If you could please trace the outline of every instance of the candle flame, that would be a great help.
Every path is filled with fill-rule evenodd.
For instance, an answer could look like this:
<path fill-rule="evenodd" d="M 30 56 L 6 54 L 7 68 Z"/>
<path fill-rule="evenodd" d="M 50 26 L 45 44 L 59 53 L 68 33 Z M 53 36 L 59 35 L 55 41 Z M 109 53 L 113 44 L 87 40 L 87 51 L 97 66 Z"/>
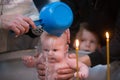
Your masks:
<path fill-rule="evenodd" d="M 110 33 L 106 32 L 106 38 L 109 38 L 109 34 Z"/>
<path fill-rule="evenodd" d="M 76 48 L 80 47 L 79 46 L 79 41 L 80 40 L 76 39 Z"/>

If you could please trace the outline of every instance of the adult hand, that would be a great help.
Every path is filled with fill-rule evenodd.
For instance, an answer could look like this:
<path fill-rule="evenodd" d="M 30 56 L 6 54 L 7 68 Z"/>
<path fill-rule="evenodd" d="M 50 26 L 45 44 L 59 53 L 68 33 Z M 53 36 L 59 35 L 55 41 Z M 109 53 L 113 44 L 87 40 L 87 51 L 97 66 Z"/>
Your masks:
<path fill-rule="evenodd" d="M 58 73 L 56 77 L 56 80 L 68 80 L 74 76 L 75 70 L 74 70 L 69 67 L 63 67 L 65 68 L 61 68 L 57 70 L 57 74 Z M 75 58 L 75 55 L 73 54 L 69 54 L 68 57 L 73 58 Z"/>
<path fill-rule="evenodd" d="M 41 80 L 45 80 L 45 59 L 44 54 L 43 56 L 41 52 L 40 54 L 42 55 L 39 55 L 36 62 L 36 66 L 38 75 L 38 78 Z"/>
<path fill-rule="evenodd" d="M 76 58 L 76 54 L 74 53 L 72 53 L 67 56 L 71 59 L 72 59 Z"/>
<path fill-rule="evenodd" d="M 56 80 L 68 80 L 74 76 L 74 72 L 76 71 L 68 67 L 64 67 L 66 68 L 62 68 L 58 70 L 57 71 L 58 75 L 56 76 Z"/>
<path fill-rule="evenodd" d="M 39 62 L 36 66 L 38 74 L 38 78 L 41 80 L 45 80 L 45 64 L 40 63 Z"/>
<path fill-rule="evenodd" d="M 67 80 L 73 77 L 74 75 L 74 73 L 75 71 L 69 67 L 63 67 L 65 68 L 61 68 L 57 70 L 57 74 L 58 73 L 56 77 L 56 80 L 66 80 L 67 78 Z M 40 63 L 40 59 L 37 63 L 36 67 L 37 69 L 38 74 L 38 78 L 41 80 L 45 80 L 45 64 L 41 62 Z"/>
<path fill-rule="evenodd" d="M 0 17 L 0 21 L 1 25 L 0 25 L 3 29 L 10 30 L 14 31 L 17 36 L 21 35 L 28 32 L 29 31 L 29 27 L 31 24 L 32 28 L 34 28 L 35 30 L 36 27 L 33 21 L 31 21 L 33 20 L 29 18 L 18 14 L 17 15 L 13 14 L 15 15 L 1 15 Z"/>
<path fill-rule="evenodd" d="M 63 68 L 61 69 L 60 69 L 57 71 L 58 75 L 57 75 L 55 80 L 67 80 L 73 77 L 74 76 L 74 72 L 76 72 L 72 69 L 68 68 Z M 37 64 L 36 68 L 37 66 L 38 78 L 41 80 L 45 80 L 45 65 L 41 63 Z"/>

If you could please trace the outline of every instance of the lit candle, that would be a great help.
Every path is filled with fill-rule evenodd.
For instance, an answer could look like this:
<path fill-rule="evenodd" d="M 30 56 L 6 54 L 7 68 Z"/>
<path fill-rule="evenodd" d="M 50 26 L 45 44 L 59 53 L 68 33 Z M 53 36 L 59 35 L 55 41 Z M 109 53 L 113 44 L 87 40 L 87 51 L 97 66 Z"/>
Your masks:
<path fill-rule="evenodd" d="M 79 80 L 79 74 L 78 71 L 79 73 L 78 62 L 78 57 L 79 45 L 79 41 L 80 40 L 76 39 L 76 63 L 77 75 L 77 80 Z"/>
<path fill-rule="evenodd" d="M 106 32 L 106 45 L 107 57 L 107 80 L 110 80 L 110 61 L 109 58 L 110 60 L 110 56 L 109 43 L 109 34 L 110 33 Z"/>

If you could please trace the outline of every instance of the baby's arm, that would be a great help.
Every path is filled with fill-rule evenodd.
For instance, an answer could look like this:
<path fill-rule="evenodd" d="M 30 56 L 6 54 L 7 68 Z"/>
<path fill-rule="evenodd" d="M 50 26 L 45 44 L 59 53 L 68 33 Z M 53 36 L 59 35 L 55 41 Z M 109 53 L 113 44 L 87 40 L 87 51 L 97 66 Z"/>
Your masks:
<path fill-rule="evenodd" d="M 79 73 L 78 71 L 79 75 L 79 79 L 80 77 L 82 79 L 83 77 L 83 79 L 88 77 L 89 71 L 88 67 L 83 63 L 81 62 L 78 63 L 79 67 Z M 76 78 L 77 73 L 76 71 L 75 76 Z"/>
<path fill-rule="evenodd" d="M 38 56 L 34 55 L 36 56 L 32 56 L 26 55 L 28 56 L 23 56 L 22 59 L 24 63 L 27 67 L 35 67 L 37 62 L 37 58 L 40 56 L 36 55 Z"/>
<path fill-rule="evenodd" d="M 84 79 L 82 78 L 87 78 L 89 73 L 89 70 L 87 66 L 83 63 L 79 61 L 78 63 L 79 73 L 78 71 L 79 75 L 79 78 Z M 75 58 L 73 59 L 67 59 L 67 62 L 70 67 L 76 70 L 77 70 L 76 67 L 76 59 Z M 75 78 L 77 74 L 76 73 L 78 72 L 75 72 L 74 76 L 75 74 Z"/>

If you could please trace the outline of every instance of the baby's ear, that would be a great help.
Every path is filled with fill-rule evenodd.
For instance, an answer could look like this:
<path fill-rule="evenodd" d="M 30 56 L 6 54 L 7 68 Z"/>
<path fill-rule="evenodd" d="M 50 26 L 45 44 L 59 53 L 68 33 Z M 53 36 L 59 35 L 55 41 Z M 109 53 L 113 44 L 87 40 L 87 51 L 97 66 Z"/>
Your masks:
<path fill-rule="evenodd" d="M 66 50 L 67 53 L 69 49 L 69 45 L 67 43 L 66 47 L 65 51 Z"/>
<path fill-rule="evenodd" d="M 70 32 L 69 28 L 65 31 L 67 35 L 67 43 L 70 44 Z"/>

